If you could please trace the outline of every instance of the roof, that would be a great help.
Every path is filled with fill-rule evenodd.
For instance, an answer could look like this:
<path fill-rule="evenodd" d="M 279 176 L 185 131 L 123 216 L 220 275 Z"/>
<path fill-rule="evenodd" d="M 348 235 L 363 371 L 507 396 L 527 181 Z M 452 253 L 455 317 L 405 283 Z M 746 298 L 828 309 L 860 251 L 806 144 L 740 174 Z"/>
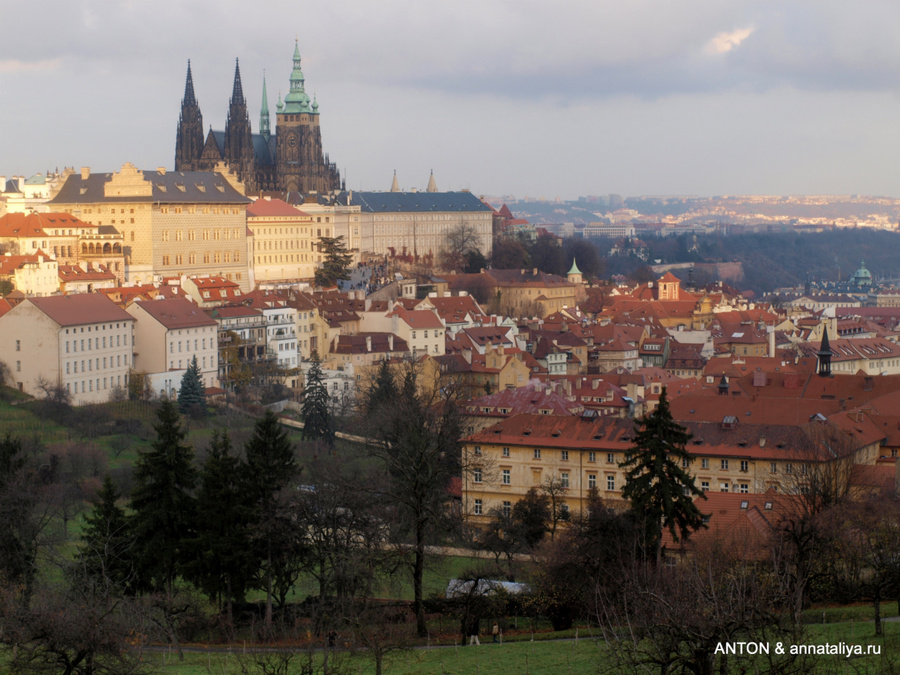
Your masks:
<path fill-rule="evenodd" d="M 80 174 L 70 175 L 55 197 L 46 203 L 52 205 L 59 204 L 96 203 L 100 202 L 127 203 L 143 202 L 168 204 L 173 203 L 206 203 L 249 204 L 250 200 L 238 192 L 226 179 L 223 175 L 215 172 L 180 172 L 138 171 L 152 187 L 150 194 L 135 196 L 105 196 L 104 185 L 113 178 L 113 173 L 92 173 L 84 180 Z"/>
<path fill-rule="evenodd" d="M 50 236 L 47 229 L 64 228 L 94 229 L 98 226 L 83 221 L 66 213 L 33 213 L 27 214 L 11 213 L 0 217 L 0 237 L 10 237 Z"/>
<path fill-rule="evenodd" d="M 206 315 L 199 307 L 185 298 L 169 298 L 160 300 L 136 301 L 137 305 L 169 330 L 217 325 L 215 320 Z"/>
<path fill-rule="evenodd" d="M 282 217 L 308 218 L 311 219 L 310 215 L 302 211 L 279 199 L 259 199 L 247 206 L 247 218 Z"/>
<path fill-rule="evenodd" d="M 509 389 L 475 399 L 465 404 L 466 410 L 468 415 L 507 416 L 524 413 L 560 415 L 572 415 L 581 411 L 583 407 L 577 403 L 569 401 L 564 397 L 546 389 L 542 389 L 533 385 L 529 385 L 515 389 Z"/>
<path fill-rule="evenodd" d="M 135 319 L 103 294 L 88 293 L 62 296 L 54 296 L 28 299 L 23 302 L 30 302 L 60 326 L 75 326 L 118 321 L 131 321 Z"/>
<path fill-rule="evenodd" d="M 394 310 L 391 314 L 397 316 L 413 329 L 428 329 L 432 328 L 439 329 L 443 328 L 444 326 L 440 319 L 434 312 L 427 310 L 410 310 L 399 308 Z"/>
<path fill-rule="evenodd" d="M 572 449 L 613 449 L 624 450 L 630 447 L 634 432 L 634 420 L 612 417 L 604 417 L 593 414 L 574 416 L 561 416 L 522 414 L 508 418 L 469 437 L 466 442 L 475 443 L 513 444 Z"/>
<path fill-rule="evenodd" d="M 379 192 L 353 191 L 341 193 L 337 199 L 341 204 L 359 205 L 362 212 L 471 212 L 475 211 L 492 212 L 491 208 L 469 191 L 451 192 Z"/>

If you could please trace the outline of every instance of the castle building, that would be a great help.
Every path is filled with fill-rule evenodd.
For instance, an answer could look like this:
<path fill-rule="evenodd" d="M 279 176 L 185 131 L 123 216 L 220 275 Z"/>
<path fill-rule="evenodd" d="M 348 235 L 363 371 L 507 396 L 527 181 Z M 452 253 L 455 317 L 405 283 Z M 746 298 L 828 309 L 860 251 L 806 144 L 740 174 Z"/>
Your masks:
<path fill-rule="evenodd" d="M 236 61 L 233 87 L 224 132 L 210 129 L 204 140 L 202 115 L 194 91 L 191 67 L 189 62 L 176 139 L 175 171 L 212 171 L 219 162 L 224 162 L 245 186 L 247 194 L 265 191 L 286 191 L 327 193 L 342 189 L 340 176 L 336 166 L 323 151 L 318 102 L 306 93 L 299 49 L 295 44 L 289 93 L 276 105 L 276 131 L 271 133 L 266 84 L 264 79 L 258 134 L 252 132 L 246 100 L 243 93 L 239 65 Z"/>

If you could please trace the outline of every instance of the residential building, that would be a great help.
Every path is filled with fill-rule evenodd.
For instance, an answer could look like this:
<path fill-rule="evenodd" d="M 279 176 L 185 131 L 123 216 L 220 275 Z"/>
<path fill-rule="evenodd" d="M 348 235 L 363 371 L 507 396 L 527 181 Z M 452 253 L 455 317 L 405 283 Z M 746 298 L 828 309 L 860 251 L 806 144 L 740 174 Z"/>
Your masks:
<path fill-rule="evenodd" d="M 132 364 L 132 346 L 134 318 L 102 294 L 83 294 L 79 295 L 26 298 L 0 317 L 0 353 L 10 372 L 12 382 L 23 392 L 41 398 L 48 387 L 65 387 L 74 405 L 105 402 L 116 387 L 126 387 Z"/>
<path fill-rule="evenodd" d="M 58 263 L 40 250 L 34 254 L 18 255 L 7 254 L 0 257 L 0 278 L 11 282 L 15 289 L 28 296 L 36 296 L 41 297 L 56 294 L 59 290 Z"/>
<path fill-rule="evenodd" d="M 257 284 L 268 287 L 312 280 L 322 255 L 317 246 L 316 227 L 313 221 L 313 216 L 294 207 L 279 199 L 260 198 L 247 207 L 247 226 L 253 232 L 254 246 L 254 276 Z M 318 236 L 331 236 L 331 225 L 325 227 L 326 234 Z M 323 232 L 320 224 L 318 231 Z"/>
<path fill-rule="evenodd" d="M 129 305 L 125 311 L 137 321 L 134 336 L 134 370 L 147 374 L 157 385 L 158 392 L 176 398 L 183 372 L 190 366 L 193 356 L 197 358 L 202 380 L 206 387 L 219 387 L 219 366 L 216 322 L 204 313 L 197 305 L 182 297 L 150 300 L 138 300 Z"/>

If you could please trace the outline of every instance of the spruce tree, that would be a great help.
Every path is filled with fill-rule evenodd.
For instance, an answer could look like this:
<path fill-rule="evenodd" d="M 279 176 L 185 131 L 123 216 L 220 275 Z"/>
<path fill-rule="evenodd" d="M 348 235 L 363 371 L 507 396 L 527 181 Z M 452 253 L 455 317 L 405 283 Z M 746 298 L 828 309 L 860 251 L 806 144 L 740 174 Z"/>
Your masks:
<path fill-rule="evenodd" d="M 334 427 L 329 404 L 329 397 L 320 366 L 320 361 L 316 352 L 313 352 L 311 366 L 307 374 L 302 403 L 301 412 L 304 422 L 304 428 L 302 434 L 305 440 L 322 440 L 329 446 L 333 446 L 335 437 Z"/>
<path fill-rule="evenodd" d="M 182 414 L 200 418 L 206 414 L 206 395 L 196 355 L 194 355 L 182 378 L 178 398 L 178 404 L 179 410 Z"/>
<path fill-rule="evenodd" d="M 396 403 L 398 392 L 393 373 L 388 360 L 384 358 L 380 363 L 378 373 L 365 394 L 365 410 L 367 415 L 374 416 L 380 413 Z"/>
<path fill-rule="evenodd" d="M 244 500 L 244 486 L 242 482 L 246 467 L 233 453 L 227 431 L 213 431 L 206 460 L 201 471 L 200 486 L 197 496 L 196 538 L 194 542 L 193 560 L 187 574 L 212 600 L 225 607 L 231 624 L 233 602 L 243 600 L 247 588 L 251 585 L 255 567 L 251 549 L 250 525 L 251 507 Z"/>
<path fill-rule="evenodd" d="M 339 280 L 346 280 L 350 278 L 349 268 L 353 260 L 353 253 L 347 250 L 343 235 L 336 237 L 318 237 L 317 249 L 325 257 L 320 267 L 315 270 L 314 279 L 316 285 L 320 287 L 327 287 L 334 286 Z"/>
<path fill-rule="evenodd" d="M 133 543 L 125 511 L 117 504 L 120 495 L 108 473 L 98 494 L 98 501 L 89 515 L 85 516 L 85 525 L 82 533 L 78 560 L 86 574 L 92 578 L 105 581 L 124 591 L 131 587 L 134 574 Z"/>
<path fill-rule="evenodd" d="M 626 470 L 623 497 L 628 500 L 639 521 L 644 521 L 647 551 L 655 551 L 658 561 L 661 554 L 662 531 L 667 528 L 675 541 L 687 538 L 691 532 L 703 527 L 703 517 L 693 498 L 706 496 L 696 487 L 694 479 L 682 465 L 692 459 L 685 446 L 691 437 L 686 428 L 676 423 L 672 417 L 664 387 L 658 405 L 654 411 L 637 421 L 632 447 L 626 452 L 625 460 L 620 466 Z"/>
<path fill-rule="evenodd" d="M 135 549 L 141 583 L 155 591 L 171 591 L 175 580 L 189 559 L 190 542 L 193 537 L 195 505 L 193 494 L 198 476 L 193 461 L 193 448 L 185 443 L 185 434 L 175 405 L 169 401 L 163 401 L 158 412 L 158 421 L 154 427 L 157 435 L 150 451 L 140 453 L 134 469 L 134 484 L 131 503 L 131 525 L 135 540 Z"/>
<path fill-rule="evenodd" d="M 253 435 L 245 444 L 246 468 L 246 479 L 244 485 L 245 503 L 252 506 L 252 519 L 254 534 L 254 553 L 262 570 L 260 587 L 266 592 L 266 624 L 271 624 L 272 602 L 279 581 L 288 582 L 293 572 L 295 562 L 292 558 L 299 538 L 296 525 L 290 521 L 282 491 L 293 484 L 299 473 L 292 444 L 277 418 L 271 411 L 267 411 L 264 417 L 257 421 Z"/>

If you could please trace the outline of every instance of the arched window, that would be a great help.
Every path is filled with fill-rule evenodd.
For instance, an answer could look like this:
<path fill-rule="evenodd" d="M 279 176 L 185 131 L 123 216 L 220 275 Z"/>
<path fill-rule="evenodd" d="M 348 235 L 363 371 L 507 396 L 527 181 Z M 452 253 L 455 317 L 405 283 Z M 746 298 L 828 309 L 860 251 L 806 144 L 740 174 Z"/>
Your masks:
<path fill-rule="evenodd" d="M 106 242 L 103 246 L 103 253 L 109 255 L 107 254 L 111 254 L 112 250 L 111 244 L 107 243 Z"/>
<path fill-rule="evenodd" d="M 84 243 L 82 245 L 82 254 L 87 254 L 88 252 L 88 245 Z"/>
<path fill-rule="evenodd" d="M 117 243 L 113 245 L 113 251 L 115 254 L 119 254 L 122 252 L 122 248 L 120 244 L 118 243 Z"/>

